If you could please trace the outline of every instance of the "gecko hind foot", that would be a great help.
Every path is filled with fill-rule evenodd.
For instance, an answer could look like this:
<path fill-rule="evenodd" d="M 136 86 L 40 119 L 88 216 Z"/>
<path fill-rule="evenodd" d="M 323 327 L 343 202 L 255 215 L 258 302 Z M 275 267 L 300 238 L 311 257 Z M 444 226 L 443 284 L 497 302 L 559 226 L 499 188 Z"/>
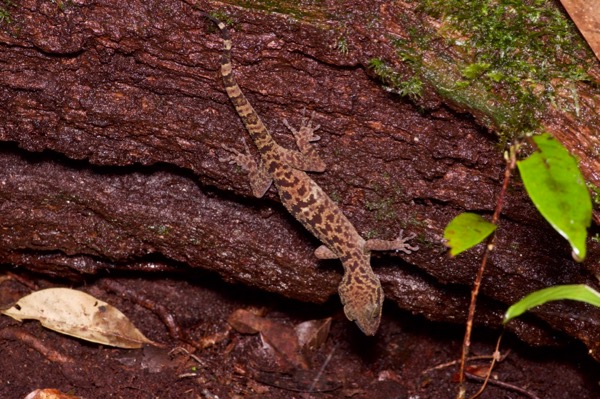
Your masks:
<path fill-rule="evenodd" d="M 242 170 L 248 174 L 253 195 L 258 198 L 262 197 L 270 187 L 272 182 L 272 179 L 268 172 L 264 167 L 261 161 L 259 165 L 251 155 L 245 140 L 243 140 L 245 148 L 245 153 L 221 143 L 221 147 L 230 153 L 226 156 L 218 158 L 220 162 L 226 162 L 230 164 L 235 164 L 242 168 Z"/>
<path fill-rule="evenodd" d="M 251 155 L 250 155 L 248 147 L 245 140 L 243 140 L 246 152 L 244 153 L 232 147 L 230 147 L 225 144 L 221 144 L 221 147 L 229 153 L 228 155 L 219 158 L 219 162 L 226 162 L 230 164 L 235 164 L 239 166 L 246 171 L 253 169 L 252 166 L 255 162 Z"/>
<path fill-rule="evenodd" d="M 408 254 L 412 253 L 414 251 L 419 251 L 419 246 L 413 246 L 407 243 L 407 241 L 411 240 L 417 236 L 415 232 L 409 234 L 407 237 L 403 237 L 403 229 L 400 229 L 398 237 L 392 242 L 397 246 L 393 249 L 397 251 L 402 251 Z"/>
<path fill-rule="evenodd" d="M 408 237 L 403 237 L 403 231 L 401 228 L 399 235 L 396 239 L 392 240 L 370 239 L 365 244 L 365 249 L 369 251 L 389 251 L 393 250 L 397 251 L 401 251 L 407 254 L 411 254 L 414 251 L 420 250 L 418 246 L 413 246 L 406 242 L 416 237 L 416 233 L 411 233 Z"/>

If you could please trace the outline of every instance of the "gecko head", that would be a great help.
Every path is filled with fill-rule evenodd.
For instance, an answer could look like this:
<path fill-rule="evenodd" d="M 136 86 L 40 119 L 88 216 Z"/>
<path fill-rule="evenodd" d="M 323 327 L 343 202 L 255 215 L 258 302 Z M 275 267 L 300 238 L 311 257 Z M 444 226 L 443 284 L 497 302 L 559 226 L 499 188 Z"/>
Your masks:
<path fill-rule="evenodd" d="M 375 275 L 369 276 L 367 283 L 363 277 L 359 280 L 364 284 L 357 284 L 356 279 L 352 279 L 345 275 L 339 287 L 339 293 L 343 304 L 346 317 L 350 320 L 355 322 L 361 331 L 366 335 L 371 336 L 375 335 L 380 323 L 383 303 L 383 292 L 379 280 Z"/>

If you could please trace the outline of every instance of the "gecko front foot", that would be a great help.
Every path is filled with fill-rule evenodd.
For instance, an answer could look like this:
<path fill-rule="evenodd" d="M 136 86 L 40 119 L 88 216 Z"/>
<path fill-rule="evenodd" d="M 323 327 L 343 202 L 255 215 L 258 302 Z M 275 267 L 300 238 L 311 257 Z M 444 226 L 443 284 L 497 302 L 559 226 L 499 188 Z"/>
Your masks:
<path fill-rule="evenodd" d="M 311 143 L 320 140 L 320 137 L 313 132 L 320 128 L 320 125 L 313 126 L 314 111 L 309 118 L 305 116 L 305 111 L 303 111 L 301 126 L 298 130 L 292 127 L 287 120 L 283 120 L 284 125 L 291 131 L 295 139 L 298 148 L 300 152 L 280 148 L 279 150 L 286 163 L 294 168 L 304 171 L 323 172 L 326 166 L 315 150 Z"/>
<path fill-rule="evenodd" d="M 320 136 L 313 133 L 320 128 L 320 125 L 313 126 L 312 124 L 315 114 L 314 110 L 309 118 L 305 116 L 305 110 L 304 110 L 299 131 L 292 127 L 286 119 L 283 120 L 284 125 L 292 132 L 297 142 L 307 142 L 305 143 L 314 142 L 320 140 Z"/>

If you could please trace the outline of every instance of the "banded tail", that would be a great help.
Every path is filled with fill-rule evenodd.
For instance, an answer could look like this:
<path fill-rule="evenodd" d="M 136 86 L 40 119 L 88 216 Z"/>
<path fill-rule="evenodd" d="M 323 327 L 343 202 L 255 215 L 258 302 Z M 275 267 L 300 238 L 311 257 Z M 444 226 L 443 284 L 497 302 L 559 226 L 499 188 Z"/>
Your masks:
<path fill-rule="evenodd" d="M 223 43 L 223 51 L 221 59 L 221 73 L 223 81 L 227 94 L 260 152 L 261 151 L 272 148 L 274 144 L 273 140 L 258 114 L 254 109 L 241 90 L 233 75 L 233 69 L 231 59 L 232 40 L 228 29 L 225 24 L 209 14 L 204 13 L 204 16 L 215 24 L 219 29 Z"/>

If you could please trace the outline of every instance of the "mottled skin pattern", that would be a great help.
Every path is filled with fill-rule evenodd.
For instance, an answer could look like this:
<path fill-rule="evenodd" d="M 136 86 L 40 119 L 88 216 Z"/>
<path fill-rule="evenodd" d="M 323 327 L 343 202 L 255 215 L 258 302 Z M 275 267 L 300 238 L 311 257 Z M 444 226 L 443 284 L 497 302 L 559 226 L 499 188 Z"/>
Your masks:
<path fill-rule="evenodd" d="M 229 33 L 224 24 L 210 16 L 205 15 L 219 27 L 224 45 L 224 49 L 221 64 L 221 73 L 227 93 L 260 153 L 260 161 L 258 165 L 248 152 L 244 153 L 225 147 L 233 155 L 220 159 L 239 165 L 248 172 L 254 196 L 262 197 L 273 182 L 276 188 L 283 204 L 290 213 L 324 244 L 314 252 L 317 257 L 323 259 L 339 258 L 344 266 L 344 275 L 339 287 L 339 293 L 347 318 L 355 322 L 366 335 L 375 335 L 380 322 L 384 295 L 378 277 L 374 274 L 370 265 L 370 250 L 401 250 L 408 253 L 419 248 L 405 243 L 415 235 L 402 239 L 402 231 L 400 237 L 393 241 L 375 240 L 364 240 L 336 204 L 304 171 L 321 172 L 325 170 L 325 165 L 309 142 L 321 139 L 313 133 L 320 126 L 312 126 L 312 118 L 304 118 L 300 130 L 295 130 L 285 120 L 284 122 L 294 135 L 299 151 L 288 150 L 278 145 L 273 139 L 258 115 L 239 88 L 233 76 L 231 61 L 231 41 Z"/>

